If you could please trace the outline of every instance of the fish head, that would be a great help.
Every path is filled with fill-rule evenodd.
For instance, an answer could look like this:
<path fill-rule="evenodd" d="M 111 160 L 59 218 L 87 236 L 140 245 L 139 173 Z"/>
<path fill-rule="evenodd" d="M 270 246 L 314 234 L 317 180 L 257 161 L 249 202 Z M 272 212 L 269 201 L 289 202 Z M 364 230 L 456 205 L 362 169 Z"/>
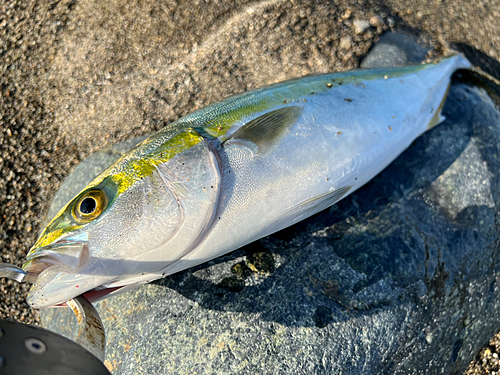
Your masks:
<path fill-rule="evenodd" d="M 217 161 L 209 145 L 193 130 L 188 130 L 172 141 L 173 136 L 155 136 L 132 150 L 101 174 L 75 197 L 52 219 L 28 254 L 23 270 L 37 276 L 26 299 L 32 307 L 39 308 L 56 306 L 82 294 L 91 301 L 104 298 L 127 286 L 141 284 L 162 276 L 162 269 L 186 254 L 196 245 L 212 221 L 217 203 L 220 179 Z"/>

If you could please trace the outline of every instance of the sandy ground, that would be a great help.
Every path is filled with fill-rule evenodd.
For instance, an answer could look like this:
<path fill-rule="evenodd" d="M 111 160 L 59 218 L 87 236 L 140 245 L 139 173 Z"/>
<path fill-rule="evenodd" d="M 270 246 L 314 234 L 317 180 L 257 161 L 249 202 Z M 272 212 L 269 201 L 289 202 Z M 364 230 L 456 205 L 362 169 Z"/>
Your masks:
<path fill-rule="evenodd" d="M 226 96 L 289 78 L 315 72 L 323 72 L 355 68 L 374 42 L 387 30 L 402 30 L 417 36 L 433 47 L 437 56 L 453 46 L 469 51 L 475 63 L 497 75 L 500 56 L 500 1 L 384 0 L 335 1 L 268 1 L 264 2 L 191 0 L 179 2 L 131 1 L 101 1 L 1 0 L 0 5 L 0 229 L 1 261 L 21 265 L 39 230 L 51 198 L 65 177 L 77 163 L 94 151 L 113 143 L 154 131 L 197 108 Z M 25 303 L 27 287 L 3 280 L 0 286 L 0 317 L 35 324 L 38 316 Z M 469 367 L 468 374 L 493 374 L 499 372 L 500 336 L 495 336 Z"/>

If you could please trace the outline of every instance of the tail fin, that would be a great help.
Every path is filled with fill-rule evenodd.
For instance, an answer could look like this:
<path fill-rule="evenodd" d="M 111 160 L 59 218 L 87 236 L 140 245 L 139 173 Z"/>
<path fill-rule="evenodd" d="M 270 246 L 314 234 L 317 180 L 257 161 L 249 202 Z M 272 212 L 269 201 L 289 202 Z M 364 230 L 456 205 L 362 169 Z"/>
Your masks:
<path fill-rule="evenodd" d="M 458 54 L 445 57 L 441 60 L 448 60 L 449 64 L 449 71 L 450 77 L 456 70 L 462 69 L 473 70 L 474 68 L 468 60 L 461 54 Z M 446 119 L 441 113 L 441 111 L 448 94 L 451 81 L 449 79 L 447 88 L 442 100 L 439 106 L 435 112 L 428 125 L 426 130 L 429 130 L 438 125 Z"/>

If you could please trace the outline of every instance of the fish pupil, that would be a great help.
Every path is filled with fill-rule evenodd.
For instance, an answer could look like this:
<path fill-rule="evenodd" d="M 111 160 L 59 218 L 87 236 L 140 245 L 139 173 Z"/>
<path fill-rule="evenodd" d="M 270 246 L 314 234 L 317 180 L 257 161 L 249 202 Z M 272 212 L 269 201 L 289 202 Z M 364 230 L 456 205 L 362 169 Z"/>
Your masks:
<path fill-rule="evenodd" d="M 96 208 L 96 202 L 94 198 L 88 197 L 81 202 L 80 206 L 80 210 L 82 214 L 90 214 L 94 212 Z"/>

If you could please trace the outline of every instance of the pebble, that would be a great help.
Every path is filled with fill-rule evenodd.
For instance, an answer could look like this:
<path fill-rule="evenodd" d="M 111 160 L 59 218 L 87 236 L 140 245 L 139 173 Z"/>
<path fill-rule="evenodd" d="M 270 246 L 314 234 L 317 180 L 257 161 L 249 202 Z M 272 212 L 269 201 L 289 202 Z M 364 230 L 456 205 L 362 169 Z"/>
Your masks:
<path fill-rule="evenodd" d="M 345 19 L 343 20 L 350 18 L 352 13 L 352 10 L 351 9 L 347 9 L 342 15 L 342 19 Z"/>
<path fill-rule="evenodd" d="M 364 20 L 354 20 L 353 22 L 354 30 L 356 34 L 361 34 L 367 29 L 370 27 L 370 23 L 368 21 Z"/>
<path fill-rule="evenodd" d="M 346 37 L 341 38 L 340 43 L 340 48 L 346 50 L 347 50 L 351 49 L 352 45 L 352 40 L 350 36 L 346 36 Z"/>
<path fill-rule="evenodd" d="M 377 15 L 370 18 L 370 25 L 374 27 L 379 27 L 383 26 L 384 23 L 382 18 L 381 17 Z"/>

